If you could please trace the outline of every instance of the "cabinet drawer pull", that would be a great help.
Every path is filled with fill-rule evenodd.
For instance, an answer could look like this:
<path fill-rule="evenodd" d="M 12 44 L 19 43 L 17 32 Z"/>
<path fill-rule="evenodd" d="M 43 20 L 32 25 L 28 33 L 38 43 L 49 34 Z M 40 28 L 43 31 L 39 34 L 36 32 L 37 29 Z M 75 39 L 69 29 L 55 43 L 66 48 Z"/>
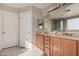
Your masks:
<path fill-rule="evenodd" d="M 49 42 L 49 40 L 44 40 L 47 42 Z"/>
<path fill-rule="evenodd" d="M 47 39 L 45 39 L 45 41 L 50 41 Z"/>
<path fill-rule="evenodd" d="M 49 47 L 45 46 L 45 48 L 51 49 Z"/>
<path fill-rule="evenodd" d="M 49 45 L 49 43 L 45 42 L 46 45 Z"/>
<path fill-rule="evenodd" d="M 49 48 L 49 45 L 46 45 L 44 46 Z"/>

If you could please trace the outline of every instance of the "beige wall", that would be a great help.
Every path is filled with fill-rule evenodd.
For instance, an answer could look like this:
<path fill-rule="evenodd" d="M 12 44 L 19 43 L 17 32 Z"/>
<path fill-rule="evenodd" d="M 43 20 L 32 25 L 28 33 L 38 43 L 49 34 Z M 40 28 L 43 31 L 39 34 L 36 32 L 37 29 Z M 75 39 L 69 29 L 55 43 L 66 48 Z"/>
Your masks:
<path fill-rule="evenodd" d="M 33 26 L 32 30 L 33 28 L 33 36 L 34 40 L 33 43 L 35 43 L 36 35 L 37 22 L 37 21 L 41 16 L 42 18 L 43 13 L 42 15 L 42 10 L 41 9 L 34 6 L 32 6 L 32 17 L 33 21 L 32 24 L 33 22 L 32 28 Z"/>
<path fill-rule="evenodd" d="M 9 7 L 3 4 L 0 4 L 0 10 L 3 10 L 11 12 L 18 13 L 18 9 Z"/>

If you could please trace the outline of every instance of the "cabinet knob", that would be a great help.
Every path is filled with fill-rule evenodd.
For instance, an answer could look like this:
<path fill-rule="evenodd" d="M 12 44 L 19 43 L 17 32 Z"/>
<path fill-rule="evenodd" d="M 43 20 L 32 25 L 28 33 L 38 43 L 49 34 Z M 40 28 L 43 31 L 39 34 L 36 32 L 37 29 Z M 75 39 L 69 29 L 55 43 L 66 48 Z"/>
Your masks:
<path fill-rule="evenodd" d="M 5 34 L 5 32 L 1 32 L 4 34 Z"/>

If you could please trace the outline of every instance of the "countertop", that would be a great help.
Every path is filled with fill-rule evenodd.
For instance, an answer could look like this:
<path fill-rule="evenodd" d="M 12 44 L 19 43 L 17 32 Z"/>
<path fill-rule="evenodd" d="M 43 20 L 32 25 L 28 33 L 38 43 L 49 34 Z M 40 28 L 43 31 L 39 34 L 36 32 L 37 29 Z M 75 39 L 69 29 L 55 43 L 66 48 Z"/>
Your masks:
<path fill-rule="evenodd" d="M 62 38 L 66 39 L 75 40 L 79 40 L 79 38 L 77 37 L 68 36 L 60 35 L 56 35 L 53 33 L 44 34 L 46 33 L 39 33 L 39 32 L 36 34 L 46 35 L 52 37 L 59 38 L 64 39 Z"/>

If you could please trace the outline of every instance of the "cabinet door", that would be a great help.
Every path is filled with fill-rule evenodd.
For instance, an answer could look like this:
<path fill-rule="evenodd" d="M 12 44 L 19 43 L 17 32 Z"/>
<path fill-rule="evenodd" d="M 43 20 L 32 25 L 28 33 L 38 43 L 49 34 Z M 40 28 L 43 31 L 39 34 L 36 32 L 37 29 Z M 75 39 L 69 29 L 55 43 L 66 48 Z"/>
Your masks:
<path fill-rule="evenodd" d="M 18 36 L 18 14 L 16 13 L 5 11 L 3 11 L 3 26 L 2 24 L 3 30 L 3 35 L 4 45 L 3 43 L 4 48 L 12 47 L 13 46 L 17 46 L 17 44 L 18 40 L 17 42 Z"/>
<path fill-rule="evenodd" d="M 37 35 L 36 33 L 36 42 L 35 44 L 38 48 L 39 37 L 38 33 Z"/>
<path fill-rule="evenodd" d="M 62 47 L 61 51 L 61 55 L 66 56 L 76 56 L 77 53 L 75 52 L 77 51 L 76 48 L 77 47 L 76 42 L 77 41 L 73 40 L 62 39 L 61 42 L 61 47 Z"/>
<path fill-rule="evenodd" d="M 32 33 L 32 11 L 28 11 L 26 12 L 20 13 L 20 47 L 31 48 L 32 48 L 32 47 L 33 41 L 32 43 L 33 39 L 32 36 L 33 38 Z"/>
<path fill-rule="evenodd" d="M 2 19 L 2 11 L 0 11 L 0 51 L 3 47 L 3 41 L 2 30 L 3 30 L 2 27 L 3 20 Z"/>
<path fill-rule="evenodd" d="M 40 47 L 39 48 L 40 43 L 40 35 L 38 34 L 36 34 L 36 45 L 39 49 Z"/>
<path fill-rule="evenodd" d="M 60 40 L 62 39 L 56 38 L 52 38 L 53 40 L 52 47 L 53 45 L 52 50 L 53 56 L 60 56 L 61 55 L 60 48 L 61 48 L 60 45 Z"/>
<path fill-rule="evenodd" d="M 79 55 L 79 41 L 77 42 L 78 44 L 77 43 L 78 50 L 77 48 L 78 52 L 78 57 Z"/>
<path fill-rule="evenodd" d="M 36 37 L 36 46 L 43 51 L 43 35 L 41 35 L 37 34 Z"/>

